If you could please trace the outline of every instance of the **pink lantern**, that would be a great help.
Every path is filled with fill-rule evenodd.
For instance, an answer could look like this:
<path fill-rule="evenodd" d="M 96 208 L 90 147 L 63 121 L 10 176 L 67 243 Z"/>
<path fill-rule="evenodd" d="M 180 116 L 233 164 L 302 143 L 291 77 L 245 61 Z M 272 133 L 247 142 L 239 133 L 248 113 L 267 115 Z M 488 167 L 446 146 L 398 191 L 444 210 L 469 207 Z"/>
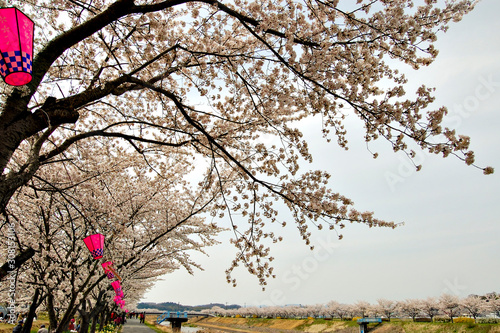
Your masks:
<path fill-rule="evenodd" d="M 96 234 L 88 236 L 84 239 L 84 241 L 87 247 L 91 253 L 94 259 L 99 259 L 103 257 L 104 242 L 105 236 L 101 234 Z"/>
<path fill-rule="evenodd" d="M 113 300 L 114 300 L 115 304 L 121 307 L 122 309 L 125 304 L 125 301 L 119 296 L 115 296 Z"/>
<path fill-rule="evenodd" d="M 29 83 L 32 78 L 33 42 L 34 22 L 23 13 L 16 8 L 0 8 L 0 51 L 1 55 L 0 62 L 0 74 L 6 83 L 13 86 L 20 86 Z"/>
<path fill-rule="evenodd" d="M 108 279 L 115 279 L 115 278 L 121 281 L 121 278 L 117 273 L 113 267 L 113 262 L 109 261 L 101 264 L 104 270 L 106 275 L 107 275 Z"/>
<path fill-rule="evenodd" d="M 115 281 L 111 283 L 111 285 L 113 288 L 115 292 L 115 293 L 117 296 L 121 296 L 122 292 L 121 286 L 119 281 Z"/>
<path fill-rule="evenodd" d="M 113 270 L 111 269 L 112 263 L 113 262 L 109 261 L 101 264 L 109 280 L 110 279 L 114 279 L 115 277 L 114 273 L 113 275 Z"/>

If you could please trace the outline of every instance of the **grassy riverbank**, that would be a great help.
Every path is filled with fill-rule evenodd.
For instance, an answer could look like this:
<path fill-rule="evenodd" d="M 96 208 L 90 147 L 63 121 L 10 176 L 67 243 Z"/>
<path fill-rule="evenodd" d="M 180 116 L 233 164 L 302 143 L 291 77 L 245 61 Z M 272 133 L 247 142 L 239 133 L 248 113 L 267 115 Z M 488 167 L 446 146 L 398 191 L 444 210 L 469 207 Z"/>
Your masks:
<path fill-rule="evenodd" d="M 160 325 L 156 324 L 157 315 L 147 315 L 145 319 L 145 323 L 148 327 L 152 328 L 155 332 L 160 333 L 165 333 L 163 332 L 171 333 L 172 331 L 173 330 L 169 327 L 171 326 Z"/>
<path fill-rule="evenodd" d="M 353 321 L 327 320 L 319 319 L 274 319 L 252 318 L 224 318 L 217 317 L 213 318 L 207 318 L 199 320 L 196 324 L 211 330 L 215 330 L 224 328 L 229 329 L 233 328 L 242 331 L 254 331 L 266 333 L 290 333 L 294 332 L 317 333 L 328 333 L 332 332 L 341 333 L 354 333 L 359 332 L 359 327 L 357 323 Z M 500 333 L 500 324 L 472 324 L 450 323 L 427 323 L 397 320 L 393 320 L 390 322 L 385 322 L 381 324 L 370 324 L 370 332 L 377 333 L 423 333 L 427 332 L 438 333 Z"/>

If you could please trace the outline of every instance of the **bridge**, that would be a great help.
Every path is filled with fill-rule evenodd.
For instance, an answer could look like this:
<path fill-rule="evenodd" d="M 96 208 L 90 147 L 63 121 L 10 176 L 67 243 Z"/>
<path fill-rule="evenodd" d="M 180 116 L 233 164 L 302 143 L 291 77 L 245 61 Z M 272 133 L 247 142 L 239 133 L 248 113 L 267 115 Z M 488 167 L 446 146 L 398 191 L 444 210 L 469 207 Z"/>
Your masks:
<path fill-rule="evenodd" d="M 214 315 L 205 313 L 197 312 L 177 311 L 159 312 L 161 311 L 144 311 L 138 310 L 134 313 L 141 314 L 139 313 L 143 313 L 146 315 L 154 315 L 158 316 L 163 315 L 168 313 L 173 314 L 177 314 L 177 312 L 181 313 L 183 316 L 185 312 L 187 312 L 188 318 L 201 317 L 214 317 Z"/>
<path fill-rule="evenodd" d="M 360 333 L 364 333 L 368 332 L 368 324 L 371 323 L 378 323 L 378 324 L 382 323 L 382 318 L 361 318 L 357 320 L 357 322 L 359 325 L 359 331 Z"/>
<path fill-rule="evenodd" d="M 157 317 L 156 323 L 159 324 L 165 321 L 170 321 L 173 333 L 180 332 L 182 323 L 187 322 L 188 318 L 198 317 L 203 316 L 203 317 L 214 316 L 205 313 L 189 312 L 172 311 L 168 311 L 161 314 Z"/>

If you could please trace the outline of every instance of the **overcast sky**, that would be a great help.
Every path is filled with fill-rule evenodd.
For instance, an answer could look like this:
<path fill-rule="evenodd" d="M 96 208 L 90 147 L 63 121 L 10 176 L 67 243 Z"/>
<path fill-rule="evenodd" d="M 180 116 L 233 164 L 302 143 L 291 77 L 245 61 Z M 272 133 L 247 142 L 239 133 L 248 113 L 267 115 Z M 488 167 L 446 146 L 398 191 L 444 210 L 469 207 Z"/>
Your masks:
<path fill-rule="evenodd" d="M 482 0 L 473 11 L 457 24 L 452 24 L 448 32 L 440 37 L 436 46 L 440 51 L 438 58 L 430 67 L 409 74 L 409 78 L 416 86 L 423 83 L 436 87 L 437 104 L 447 106 L 451 113 L 445 124 L 455 127 L 460 134 L 470 135 L 478 166 L 496 166 L 496 173 L 488 176 L 456 159 L 420 153 L 417 157 L 424 167 L 418 174 L 403 155 L 393 153 L 388 143 L 381 141 L 369 147 L 380 154 L 375 160 L 367 150 L 357 120 L 348 119 L 349 149 L 346 153 L 333 145 L 310 145 L 316 158 L 310 169 L 324 169 L 332 174 L 331 187 L 355 201 L 358 210 L 374 211 L 379 218 L 397 222 L 405 222 L 404 226 L 394 230 L 348 225 L 343 231 L 344 239 L 340 241 L 326 230 L 314 233 L 312 238 L 316 248 L 312 253 L 302 241 L 294 227 L 284 230 L 285 240 L 273 249 L 276 279 L 271 280 L 263 292 L 257 280 L 242 269 L 236 274 L 238 285 L 234 288 L 225 282 L 225 272 L 236 251 L 226 243 L 206 250 L 210 256 L 192 255 L 205 268 L 191 276 L 184 269 L 168 275 L 146 294 L 142 301 L 159 302 L 178 302 L 188 305 L 215 303 L 239 304 L 243 306 L 328 303 L 332 299 L 346 304 L 362 300 L 373 303 L 380 298 L 399 300 L 437 296 L 447 292 L 461 297 L 495 291 L 500 293 L 500 219 L 500 22 L 497 17 L 500 10 L 500 0 Z M 305 132 L 311 134 L 317 127 L 312 120 Z M 310 135 L 312 143 L 321 138 Z"/>

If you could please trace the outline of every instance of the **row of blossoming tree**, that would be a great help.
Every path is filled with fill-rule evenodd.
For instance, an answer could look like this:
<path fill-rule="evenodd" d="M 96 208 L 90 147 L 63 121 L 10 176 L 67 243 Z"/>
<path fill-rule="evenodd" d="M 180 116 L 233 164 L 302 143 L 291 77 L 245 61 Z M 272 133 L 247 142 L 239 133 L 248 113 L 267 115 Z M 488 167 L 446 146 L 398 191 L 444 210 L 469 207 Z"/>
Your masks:
<path fill-rule="evenodd" d="M 347 149 L 345 119 L 348 114 L 361 120 L 366 142 L 382 138 L 396 151 L 403 151 L 411 160 L 418 149 L 444 156 L 454 156 L 474 166 L 474 154 L 470 149 L 470 138 L 442 125 L 447 108 L 433 105 L 434 89 L 422 86 L 412 92 L 405 92 L 408 80 L 399 66 L 415 69 L 431 64 L 438 53 L 434 44 L 451 21 L 457 22 L 474 8 L 476 2 L 471 0 L 452 0 L 444 2 L 400 0 L 396 1 L 362 0 L 354 2 L 322 1 L 116 0 L 83 1 L 45 0 L 10 0 L 9 5 L 19 6 L 35 23 L 34 56 L 32 64 L 32 81 L 21 87 L 0 86 L 0 211 L 2 219 L 13 209 L 8 204 L 33 182 L 39 182 L 45 173 L 55 175 L 67 164 L 93 154 L 118 157 L 125 152 L 133 154 L 157 177 L 170 177 L 170 168 L 191 170 L 196 168 L 200 181 L 188 182 L 189 173 L 181 172 L 186 183 L 175 189 L 199 196 L 207 195 L 214 198 L 204 209 L 214 216 L 227 215 L 235 234 L 233 244 L 239 249 L 226 277 L 232 281 L 232 269 L 241 264 L 262 283 L 273 274 L 269 244 L 281 240 L 280 236 L 267 227 L 269 223 L 294 225 L 308 245 L 311 228 L 326 226 L 339 232 L 348 223 L 360 223 L 368 226 L 395 227 L 396 223 L 375 218 L 374 214 L 358 210 L 350 199 L 334 191 L 328 183 L 330 175 L 322 170 L 311 170 L 306 166 L 313 158 L 301 130 L 300 120 L 315 118 L 326 143 L 332 141 Z M 36 253 L 30 242 L 18 236 L 18 251 L 14 265 L 17 269 Z M 483 172 L 490 175 L 494 168 L 484 167 Z M 198 205 L 192 213 L 203 211 Z M 116 163 L 112 158 L 106 162 L 111 165 Z M 102 143 L 107 148 L 98 151 Z"/>
<path fill-rule="evenodd" d="M 171 167 L 167 177 L 156 179 L 147 176 L 147 169 L 142 167 L 140 162 L 125 153 L 115 157 L 107 157 L 96 152 L 54 167 L 48 172 L 41 172 L 16 194 L 11 200 L 7 222 L 15 225 L 15 241 L 34 249 L 34 256 L 15 272 L 16 286 L 13 294 L 9 284 L 2 284 L 0 296 L 3 301 L 13 297 L 17 313 L 23 305 L 31 306 L 32 311 L 47 311 L 51 328 L 56 332 L 62 332 L 66 330 L 71 319 L 78 315 L 82 321 L 82 330 L 85 331 L 92 320 L 92 333 L 98 320 L 103 324 L 112 311 L 119 311 L 113 301 L 114 292 L 99 262 L 93 259 L 83 241 L 84 236 L 98 232 L 106 236 L 104 259 L 112 261 L 122 280 L 122 288 L 128 303 L 132 306 L 157 278 L 181 267 L 191 270 L 198 265 L 189 259 L 189 251 L 203 251 L 203 247 L 217 243 L 213 238 L 219 231 L 218 227 L 196 216 L 196 204 L 210 200 L 210 198 L 190 196 L 189 192 L 179 192 L 177 188 L 182 188 L 182 168 Z M 8 237 L 1 237 L 0 246 L 7 248 Z M 88 149 L 107 150 L 103 144 Z"/>
<path fill-rule="evenodd" d="M 181 266 L 190 269 L 197 264 L 189 261 L 186 250 L 202 250 L 223 225 L 207 223 L 200 217 L 226 217 L 227 224 L 234 232 L 235 257 L 227 270 L 227 280 L 234 283 L 232 270 L 242 265 L 264 285 L 273 274 L 271 247 L 283 237 L 269 224 L 295 226 L 306 244 L 310 245 L 310 227 L 333 229 L 341 239 L 340 230 L 351 222 L 373 227 L 397 227 L 397 223 L 377 219 L 372 212 L 359 211 L 350 200 L 330 187 L 328 172 L 303 167 L 313 159 L 299 121 L 315 117 L 326 143 L 332 140 L 347 150 L 345 119 L 348 114 L 361 120 L 367 143 L 382 137 L 394 151 L 403 151 L 411 160 L 418 149 L 446 157 L 453 155 L 468 165 L 475 165 L 469 138 L 441 125 L 448 109 L 433 105 L 434 89 L 423 86 L 407 94 L 407 78 L 399 71 L 402 64 L 414 69 L 429 65 L 438 54 L 434 44 L 440 34 L 475 8 L 475 0 L 451 0 L 447 2 L 398 0 L 321 1 L 119 0 L 77 1 L 55 0 L 0 0 L 0 6 L 16 6 L 35 22 L 32 81 L 18 88 L 0 84 L 0 198 L 1 258 L 0 278 L 12 278 L 15 283 L 2 285 L 5 298 L 18 303 L 24 299 L 47 307 L 52 327 L 59 333 L 78 310 L 86 320 L 96 314 L 112 293 L 104 275 L 83 249 L 82 238 L 97 231 L 106 235 L 107 253 L 120 271 L 127 300 L 132 300 L 157 277 Z M 492 167 L 484 167 L 484 174 L 493 173 Z"/>
<path fill-rule="evenodd" d="M 427 318 L 431 321 L 437 316 L 443 316 L 452 322 L 454 317 L 465 316 L 476 319 L 483 316 L 494 316 L 500 319 L 500 294 L 492 292 L 484 296 L 471 295 L 464 298 L 448 294 L 444 294 L 437 298 L 430 297 L 426 299 L 409 299 L 402 301 L 394 301 L 386 299 L 379 299 L 374 305 L 364 301 L 359 301 L 353 304 L 342 304 L 336 301 L 331 301 L 326 304 L 277 306 L 257 307 L 243 307 L 236 309 L 226 309 L 217 306 L 205 311 L 214 315 L 229 316 L 283 318 L 311 317 L 316 318 L 338 318 L 342 320 L 358 317 L 367 317 L 371 316 L 389 318 L 410 318 L 414 320 L 418 318 Z"/>

